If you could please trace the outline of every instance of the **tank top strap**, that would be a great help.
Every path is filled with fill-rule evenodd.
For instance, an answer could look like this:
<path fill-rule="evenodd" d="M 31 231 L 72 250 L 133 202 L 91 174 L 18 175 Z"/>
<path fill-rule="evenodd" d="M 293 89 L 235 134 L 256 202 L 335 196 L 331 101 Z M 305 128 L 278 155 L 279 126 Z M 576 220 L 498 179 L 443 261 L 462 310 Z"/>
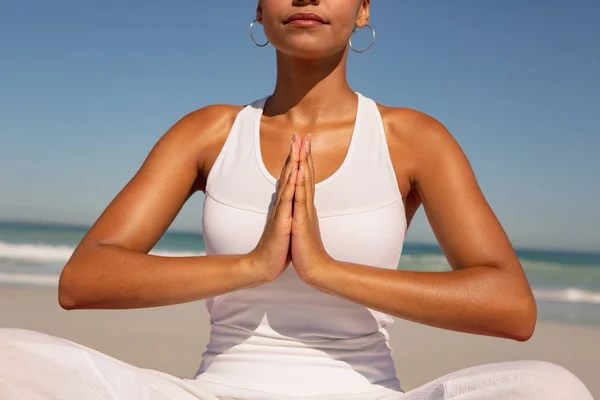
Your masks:
<path fill-rule="evenodd" d="M 381 115 L 377 105 L 373 100 L 358 93 L 359 99 L 359 105 L 356 116 L 355 125 L 346 158 L 339 170 L 334 174 L 336 179 L 328 179 L 325 185 L 321 185 L 315 193 L 315 201 L 320 217 L 330 217 L 353 213 L 360 213 L 387 206 L 402 199 L 390 155 Z"/>
<path fill-rule="evenodd" d="M 387 167 L 391 167 L 391 159 L 389 156 L 389 151 L 382 119 L 377 103 L 373 100 L 358 93 L 360 100 L 356 120 L 353 141 L 355 141 L 356 151 L 361 153 L 361 159 L 369 158 L 372 161 L 378 161 Z"/>
<path fill-rule="evenodd" d="M 260 213 L 267 213 L 274 187 L 261 173 L 256 157 L 255 144 L 257 133 L 260 127 L 260 118 L 267 96 L 250 103 L 238 113 L 222 148 L 208 176 L 206 186 L 206 195 L 210 196 L 222 203 L 237 208 Z M 239 195 L 245 193 L 244 197 Z"/>

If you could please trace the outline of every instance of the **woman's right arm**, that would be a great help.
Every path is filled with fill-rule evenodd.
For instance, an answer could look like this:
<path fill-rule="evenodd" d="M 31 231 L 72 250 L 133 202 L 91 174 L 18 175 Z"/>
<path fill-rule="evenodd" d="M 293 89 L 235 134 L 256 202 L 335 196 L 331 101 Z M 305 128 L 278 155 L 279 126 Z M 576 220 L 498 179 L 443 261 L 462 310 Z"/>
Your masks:
<path fill-rule="evenodd" d="M 59 281 L 59 304 L 66 309 L 102 308 L 108 309 L 140 308 L 175 304 L 197 300 L 261 284 L 265 279 L 245 255 L 185 257 L 162 257 L 148 254 L 172 222 L 186 201 L 202 184 L 203 178 L 199 172 L 208 154 L 217 154 L 227 135 L 239 108 L 231 106 L 219 105 L 207 107 L 185 116 L 158 141 L 137 173 L 109 205 L 83 239 L 64 268 Z"/>

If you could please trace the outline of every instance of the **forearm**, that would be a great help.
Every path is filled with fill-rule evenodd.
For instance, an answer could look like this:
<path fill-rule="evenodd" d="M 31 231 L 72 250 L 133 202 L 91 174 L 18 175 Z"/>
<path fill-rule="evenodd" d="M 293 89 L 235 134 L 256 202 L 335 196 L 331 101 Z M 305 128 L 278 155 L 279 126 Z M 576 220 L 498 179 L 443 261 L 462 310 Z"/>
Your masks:
<path fill-rule="evenodd" d="M 262 283 L 260 274 L 251 266 L 246 257 L 236 255 L 224 256 L 174 257 L 155 256 L 131 251 L 113 245 L 100 245 L 79 254 L 75 254 L 64 269 L 59 282 L 59 301 L 64 308 L 113 309 L 139 308 L 169 305 L 199 300 L 237 290 L 254 286 Z"/>
<path fill-rule="evenodd" d="M 319 273 L 312 276 L 310 284 L 318 289 L 333 295 L 345 298 L 373 309 L 401 318 L 428 325 L 451 330 L 484 335 L 507 337 L 525 341 L 531 334 L 535 323 L 535 305 L 527 285 L 522 283 L 520 279 L 513 277 L 494 267 L 473 267 L 454 271 L 433 273 L 390 270 L 335 261 L 326 268 L 321 268 Z"/>

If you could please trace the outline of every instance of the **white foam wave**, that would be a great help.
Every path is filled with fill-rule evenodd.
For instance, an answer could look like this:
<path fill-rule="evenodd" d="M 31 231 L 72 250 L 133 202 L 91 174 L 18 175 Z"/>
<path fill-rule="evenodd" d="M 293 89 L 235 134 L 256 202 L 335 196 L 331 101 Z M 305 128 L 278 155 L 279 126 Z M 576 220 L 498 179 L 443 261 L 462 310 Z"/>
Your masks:
<path fill-rule="evenodd" d="M 67 262 L 76 247 L 65 245 L 58 245 L 23 243 L 11 243 L 0 241 L 0 260 L 23 262 L 35 264 L 51 263 L 59 266 Z M 570 284 L 564 283 L 571 286 L 557 289 L 534 288 L 534 294 L 537 300 L 566 303 L 600 304 L 600 292 L 582 289 L 577 287 L 575 282 Z M 59 271 L 54 274 L 45 274 L 22 272 L 10 272 L 0 271 L 0 284 L 12 284 L 42 286 L 57 286 Z M 430 271 L 439 271 L 450 269 L 444 255 L 426 254 L 418 255 L 404 254 L 399 267 L 413 270 Z M 526 271 L 535 271 L 551 273 L 561 271 L 572 273 L 576 272 L 574 268 L 555 263 L 523 260 L 523 265 Z M 205 255 L 205 252 L 195 251 L 176 251 L 161 249 L 153 249 L 149 254 L 168 257 L 189 257 Z M 586 275 L 594 270 L 586 269 Z"/>
<path fill-rule="evenodd" d="M 18 243 L 9 243 L 0 241 L 0 259 L 8 259 L 26 261 L 36 263 L 66 263 L 69 259 L 76 247 L 61 245 L 36 244 Z M 204 255 L 204 252 L 181 251 L 153 250 L 149 254 L 164 256 L 175 257 L 187 257 Z"/>
<path fill-rule="evenodd" d="M 526 272 L 556 273 L 565 272 L 573 273 L 574 269 L 592 271 L 597 267 L 600 269 L 600 265 L 590 265 L 582 266 L 578 264 L 572 264 L 561 262 L 530 260 L 526 258 L 521 258 L 520 262 Z M 403 254 L 400 261 L 400 266 L 404 265 L 408 267 L 423 268 L 426 270 L 442 270 L 451 268 L 445 256 L 438 254 L 421 254 L 417 255 L 409 254 Z"/>
<path fill-rule="evenodd" d="M 551 290 L 547 289 L 534 289 L 534 295 L 537 300 L 552 301 L 566 303 L 577 303 L 600 304 L 600 293 L 576 288 L 568 288 Z"/>
<path fill-rule="evenodd" d="M 37 286 L 54 287 L 58 287 L 59 276 L 57 275 L 26 274 L 18 273 L 0 273 L 0 284 L 15 285 Z"/>
<path fill-rule="evenodd" d="M 66 246 L 55 246 L 43 244 L 29 244 L 21 243 L 17 244 L 2 242 L 0 242 L 0 258 L 20 260 L 35 262 L 66 262 L 74 251 L 74 247 Z"/>

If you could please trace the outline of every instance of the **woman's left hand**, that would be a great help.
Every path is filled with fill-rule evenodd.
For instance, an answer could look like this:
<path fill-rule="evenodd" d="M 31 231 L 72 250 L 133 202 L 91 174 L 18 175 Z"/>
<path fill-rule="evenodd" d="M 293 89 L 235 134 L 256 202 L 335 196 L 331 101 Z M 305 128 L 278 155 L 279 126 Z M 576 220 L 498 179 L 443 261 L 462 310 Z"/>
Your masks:
<path fill-rule="evenodd" d="M 314 203 L 315 185 L 315 177 L 311 149 L 311 135 L 307 134 L 302 140 L 300 152 L 298 177 L 296 181 L 296 186 L 294 199 L 291 240 L 292 263 L 297 273 L 302 280 L 308 283 L 312 280 L 319 270 L 333 260 L 326 251 L 321 239 L 317 213 Z"/>

